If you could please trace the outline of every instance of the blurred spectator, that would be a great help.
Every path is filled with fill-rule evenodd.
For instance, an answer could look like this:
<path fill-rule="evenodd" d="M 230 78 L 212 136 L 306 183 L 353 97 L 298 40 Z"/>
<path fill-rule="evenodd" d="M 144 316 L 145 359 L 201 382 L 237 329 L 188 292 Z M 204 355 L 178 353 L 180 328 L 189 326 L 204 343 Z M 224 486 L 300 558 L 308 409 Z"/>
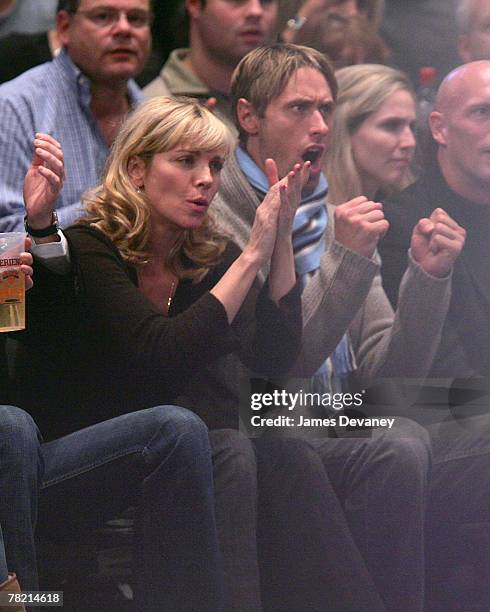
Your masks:
<path fill-rule="evenodd" d="M 278 7 L 278 0 L 244 0 L 239 3 L 227 3 L 220 0 L 186 0 L 186 7 L 189 18 L 189 48 L 174 50 L 158 76 L 143 91 L 148 98 L 161 95 L 184 95 L 199 98 L 206 102 L 211 98 L 217 115 L 235 132 L 231 115 L 229 97 L 231 75 L 238 62 L 251 50 L 270 41 L 276 26 Z"/>
<path fill-rule="evenodd" d="M 458 49 L 459 55 L 465 63 L 478 60 L 486 59 L 490 59 L 490 2 L 487 0 L 458 0 L 456 7 L 456 20 L 458 31 Z"/>
<path fill-rule="evenodd" d="M 414 86 L 417 86 L 420 68 L 426 66 L 434 66 L 441 77 L 460 63 L 456 51 L 456 27 L 454 15 L 455 0 L 387 0 L 384 18 L 380 31 L 391 52 L 391 63 L 408 74 Z"/>
<path fill-rule="evenodd" d="M 0 38 L 12 32 L 23 33 L 32 33 L 46 31 L 53 27 L 55 19 L 56 7 L 56 0 L 0 0 Z"/>
<path fill-rule="evenodd" d="M 302 43 L 306 44 L 306 38 L 314 35 L 319 30 L 324 29 L 324 21 L 328 14 L 346 18 L 363 16 L 376 30 L 381 22 L 384 9 L 384 0 L 307 0 L 303 1 L 293 0 L 284 0 L 281 6 L 281 18 L 279 25 L 282 39 L 286 42 Z"/>
<path fill-rule="evenodd" d="M 327 13 L 319 20 L 317 30 L 306 30 L 303 38 L 299 32 L 298 40 L 303 44 L 316 49 L 328 55 L 336 69 L 355 64 L 367 63 L 384 64 L 389 55 L 389 51 L 381 37 L 368 19 L 361 15 L 357 15 L 345 17 L 334 13 Z"/>

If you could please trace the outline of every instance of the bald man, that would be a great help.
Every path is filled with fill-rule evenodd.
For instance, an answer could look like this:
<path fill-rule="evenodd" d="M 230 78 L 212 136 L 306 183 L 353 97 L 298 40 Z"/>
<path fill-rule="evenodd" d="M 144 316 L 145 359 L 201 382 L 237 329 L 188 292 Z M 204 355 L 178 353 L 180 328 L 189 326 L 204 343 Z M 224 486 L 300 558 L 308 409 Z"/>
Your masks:
<path fill-rule="evenodd" d="M 449 74 L 442 83 L 438 93 L 435 110 L 430 117 L 430 127 L 437 146 L 437 151 L 424 176 L 413 185 L 385 204 L 385 214 L 391 226 L 381 245 L 383 283 L 392 303 L 396 305 L 399 282 L 406 267 L 406 259 L 410 241 L 410 229 L 419 218 L 432 216 L 437 208 L 444 208 L 467 232 L 466 244 L 461 257 L 454 267 L 452 299 L 440 346 L 431 371 L 433 377 L 469 378 L 490 375 L 490 127 L 490 60 L 465 64 Z"/>
<path fill-rule="evenodd" d="M 380 246 L 383 282 L 392 303 L 396 305 L 399 282 L 406 267 L 411 229 L 420 218 L 432 218 L 440 207 L 466 230 L 466 244 L 453 269 L 452 296 L 439 347 L 429 375 L 432 379 L 420 391 L 417 404 L 410 407 L 411 416 L 427 417 L 440 422 L 430 427 L 434 449 L 432 488 L 435 493 L 429 503 L 429 558 L 432 567 L 444 566 L 450 542 L 467 562 L 476 561 L 478 572 L 488 577 L 490 569 L 490 391 L 490 60 L 466 63 L 452 72 L 442 82 L 429 123 L 438 148 L 424 175 L 418 181 L 385 204 L 384 213 L 391 226 Z M 477 599 L 470 603 L 461 596 L 461 607 L 455 606 L 455 599 L 448 600 L 448 609 L 488 609 L 490 588 L 487 579 L 476 582 L 466 595 Z M 447 579 L 440 584 L 450 584 Z"/>

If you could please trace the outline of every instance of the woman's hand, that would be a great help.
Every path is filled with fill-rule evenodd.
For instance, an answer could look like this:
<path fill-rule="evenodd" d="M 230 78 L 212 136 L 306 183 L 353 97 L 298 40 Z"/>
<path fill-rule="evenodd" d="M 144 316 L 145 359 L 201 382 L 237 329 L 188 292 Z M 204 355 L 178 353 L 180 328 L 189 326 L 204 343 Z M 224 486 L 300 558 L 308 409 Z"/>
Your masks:
<path fill-rule="evenodd" d="M 64 165 L 62 147 L 51 135 L 37 133 L 34 142 L 34 153 L 32 163 L 25 177 L 23 194 L 29 226 L 35 229 L 42 229 L 51 225 L 54 205 L 62 187 L 64 178 Z"/>
<path fill-rule="evenodd" d="M 302 191 L 308 181 L 311 162 L 308 161 L 302 164 L 297 163 L 294 167 L 282 181 L 279 180 L 276 163 L 271 159 L 267 159 L 265 163 L 265 169 L 270 187 L 278 183 L 283 183 L 284 185 L 280 191 L 281 203 L 279 215 L 277 236 L 281 238 L 291 234 L 295 215 L 301 200 Z"/>
<path fill-rule="evenodd" d="M 32 278 L 33 272 L 32 266 L 33 262 L 33 258 L 30 252 L 26 251 L 31 248 L 31 239 L 28 237 L 26 237 L 25 244 L 26 252 L 21 253 L 20 257 L 21 263 L 21 270 L 25 277 L 25 286 L 26 290 L 32 288 L 33 284 Z"/>
<path fill-rule="evenodd" d="M 257 209 L 249 240 L 243 251 L 216 285 L 210 292 L 224 305 L 230 324 L 234 318 L 261 268 L 270 261 L 271 271 L 269 278 L 270 297 L 275 301 L 279 301 L 295 285 L 295 277 L 291 235 L 292 222 L 298 204 L 301 198 L 301 190 L 308 177 L 309 163 L 299 164 L 285 177 L 279 182 L 276 165 L 273 160 L 266 160 L 266 170 L 271 186 L 261 205 Z M 285 239 L 280 239 L 279 234 L 285 227 Z"/>
<path fill-rule="evenodd" d="M 283 183 L 280 193 L 281 199 L 281 205 L 279 213 L 275 245 L 272 253 L 269 280 L 269 292 L 271 299 L 277 302 L 293 288 L 296 282 L 296 277 L 293 246 L 292 241 L 292 232 L 295 214 L 301 201 L 302 191 L 308 180 L 311 163 L 296 164 L 291 172 L 282 181 L 278 180 L 277 168 L 275 162 L 269 158 L 266 162 L 266 172 L 270 185 Z"/>

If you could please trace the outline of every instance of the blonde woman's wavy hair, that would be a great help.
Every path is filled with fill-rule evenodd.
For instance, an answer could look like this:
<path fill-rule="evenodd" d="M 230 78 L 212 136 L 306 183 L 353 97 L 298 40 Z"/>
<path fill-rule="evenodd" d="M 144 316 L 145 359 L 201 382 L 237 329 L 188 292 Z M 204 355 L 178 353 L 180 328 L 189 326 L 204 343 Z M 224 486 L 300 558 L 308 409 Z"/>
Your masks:
<path fill-rule="evenodd" d="M 110 238 L 127 262 L 138 265 L 145 264 L 149 260 L 150 212 L 149 204 L 144 192 L 135 187 L 129 176 L 128 167 L 130 159 L 135 156 L 140 157 L 148 168 L 156 154 L 177 148 L 188 148 L 193 151 L 216 151 L 222 155 L 228 155 L 232 148 L 232 138 L 226 126 L 208 110 L 195 100 L 184 98 L 173 99 L 165 97 L 156 97 L 139 106 L 127 119 L 113 145 L 101 184 L 86 194 L 83 200 L 87 213 L 82 221 L 97 228 Z M 218 262 L 225 248 L 226 240 L 217 230 L 212 217 L 208 212 L 200 228 L 184 230 L 169 255 L 168 266 L 181 278 L 190 278 L 197 282 L 203 278 L 212 266 Z"/>
<path fill-rule="evenodd" d="M 415 99 L 415 93 L 407 76 L 393 68 L 377 64 L 362 64 L 343 68 L 335 72 L 339 87 L 327 161 L 327 174 L 329 186 L 329 200 L 334 204 L 341 204 L 363 194 L 361 178 L 353 156 L 351 138 L 354 132 L 369 115 L 377 111 L 383 102 L 392 94 L 400 90 L 407 91 Z M 414 179 L 408 171 L 402 184 L 388 186 L 386 195 L 404 188 Z"/>

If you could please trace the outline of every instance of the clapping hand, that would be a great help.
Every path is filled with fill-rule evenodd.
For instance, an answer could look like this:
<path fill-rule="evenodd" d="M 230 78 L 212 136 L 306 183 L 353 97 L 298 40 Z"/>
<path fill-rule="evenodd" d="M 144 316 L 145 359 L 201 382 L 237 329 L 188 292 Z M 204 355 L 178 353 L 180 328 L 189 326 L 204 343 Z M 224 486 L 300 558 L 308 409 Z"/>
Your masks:
<path fill-rule="evenodd" d="M 280 181 L 278 175 L 277 167 L 275 161 L 269 158 L 265 163 L 265 170 L 271 190 L 275 185 L 279 185 L 280 208 L 279 212 L 277 238 L 282 238 L 287 237 L 291 234 L 295 215 L 301 200 L 302 191 L 308 181 L 311 162 L 308 161 L 302 164 L 297 163 L 291 171 Z"/>

